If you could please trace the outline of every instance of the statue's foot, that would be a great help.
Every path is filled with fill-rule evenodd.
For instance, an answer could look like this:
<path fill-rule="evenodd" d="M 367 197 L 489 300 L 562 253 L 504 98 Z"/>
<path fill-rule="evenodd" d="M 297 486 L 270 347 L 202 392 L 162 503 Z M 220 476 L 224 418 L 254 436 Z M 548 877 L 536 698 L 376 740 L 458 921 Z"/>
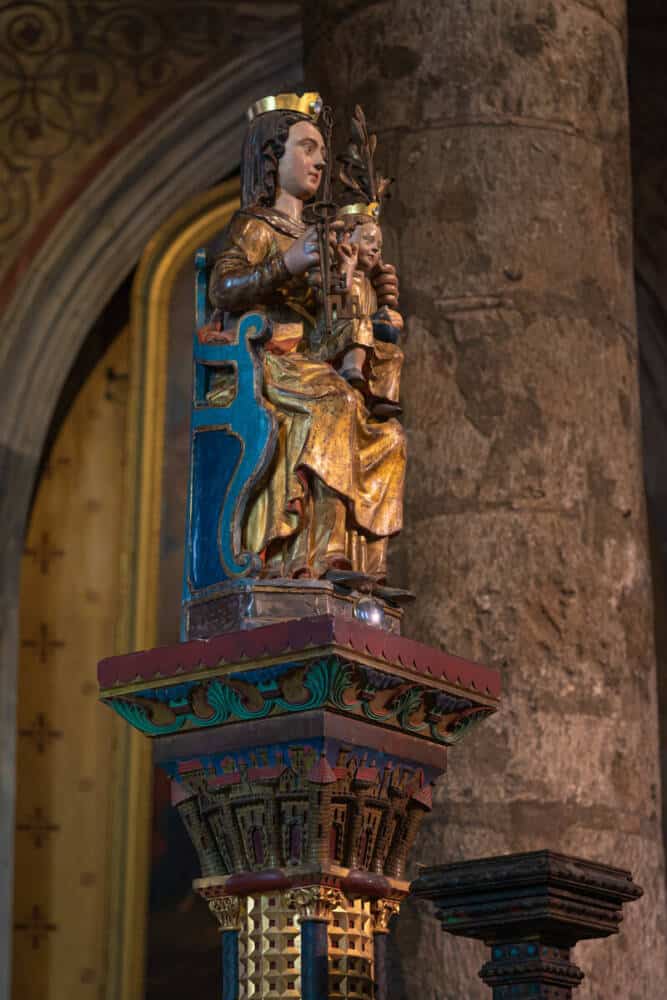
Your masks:
<path fill-rule="evenodd" d="M 325 573 L 325 578 L 333 582 L 335 586 L 348 590 L 371 594 L 392 605 L 401 605 L 413 602 L 416 596 L 412 591 L 405 589 L 388 586 L 383 578 L 381 583 L 376 577 L 357 571 L 331 568 Z"/>
<path fill-rule="evenodd" d="M 406 589 L 391 587 L 385 583 L 374 582 L 372 589 L 373 595 L 388 603 L 398 605 L 407 604 L 413 602 L 416 597 L 415 593 Z"/>
<path fill-rule="evenodd" d="M 379 400 L 371 404 L 370 409 L 371 415 L 378 419 L 388 419 L 400 416 L 402 413 L 402 407 L 397 403 L 386 400 Z"/>
<path fill-rule="evenodd" d="M 350 590 L 356 590 L 362 592 L 370 592 L 374 585 L 374 581 L 373 577 L 358 571 L 343 569 L 330 568 L 325 574 L 324 578 L 331 581 L 334 585 Z"/>

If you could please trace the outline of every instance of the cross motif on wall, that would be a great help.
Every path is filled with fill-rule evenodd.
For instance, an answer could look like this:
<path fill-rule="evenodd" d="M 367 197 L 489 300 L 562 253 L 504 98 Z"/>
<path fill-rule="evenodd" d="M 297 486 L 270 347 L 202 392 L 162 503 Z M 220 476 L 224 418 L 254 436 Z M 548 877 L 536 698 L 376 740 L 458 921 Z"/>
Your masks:
<path fill-rule="evenodd" d="M 24 554 L 36 559 L 40 568 L 40 572 L 44 575 L 48 574 L 51 560 L 64 555 L 64 551 L 55 547 L 51 543 L 49 532 L 42 532 L 40 538 L 38 545 L 34 548 L 30 547 L 25 547 Z"/>
<path fill-rule="evenodd" d="M 60 730 L 56 730 L 49 727 L 47 716 L 43 713 L 38 713 L 30 728 L 25 728 L 19 729 L 19 736 L 30 739 L 34 742 L 36 748 L 39 753 L 44 753 L 51 742 L 62 737 L 64 733 Z"/>
<path fill-rule="evenodd" d="M 118 372 L 112 367 L 107 367 L 105 372 L 106 386 L 104 396 L 105 400 L 116 401 L 120 398 L 115 394 L 114 389 L 119 382 L 125 389 L 129 380 L 129 374 L 126 372 Z"/>
<path fill-rule="evenodd" d="M 36 806 L 29 821 L 24 823 L 17 823 L 16 827 L 17 831 L 28 832 L 31 834 L 34 846 L 39 849 L 46 843 L 51 833 L 60 831 L 60 826 L 49 821 L 40 807 Z"/>
<path fill-rule="evenodd" d="M 50 637 L 50 631 L 47 623 L 42 622 L 39 626 L 38 638 L 34 639 L 25 639 L 21 641 L 21 646 L 25 648 L 33 648 L 37 650 L 39 654 L 40 662 L 43 664 L 47 663 L 52 649 L 61 648 L 65 646 L 65 642 Z"/>
<path fill-rule="evenodd" d="M 43 912 L 40 906 L 34 905 L 31 911 L 31 915 L 29 921 L 17 922 L 14 923 L 14 929 L 18 931 L 27 931 L 31 936 L 33 949 L 39 948 L 40 944 L 49 934 L 57 929 L 57 925 L 51 923 Z"/>

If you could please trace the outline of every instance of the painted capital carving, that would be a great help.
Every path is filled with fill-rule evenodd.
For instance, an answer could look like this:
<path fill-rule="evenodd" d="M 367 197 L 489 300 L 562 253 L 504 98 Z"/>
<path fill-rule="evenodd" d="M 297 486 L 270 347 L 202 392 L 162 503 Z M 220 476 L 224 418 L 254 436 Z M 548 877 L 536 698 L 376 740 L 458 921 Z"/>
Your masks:
<path fill-rule="evenodd" d="M 235 896 L 223 896 L 209 900 L 209 909 L 217 919 L 220 931 L 240 930 L 241 926 L 242 914 L 241 909 L 241 900 Z"/>
<path fill-rule="evenodd" d="M 300 887 L 288 891 L 285 896 L 288 907 L 297 909 L 301 921 L 309 920 L 330 921 L 332 912 L 336 907 L 345 905 L 345 898 L 339 890 L 326 886 L 315 885 L 317 886 Z"/>
<path fill-rule="evenodd" d="M 373 933 L 389 933 L 389 925 L 392 918 L 397 915 L 400 909 L 400 901 L 389 899 L 379 899 L 372 904 L 373 928 Z"/>

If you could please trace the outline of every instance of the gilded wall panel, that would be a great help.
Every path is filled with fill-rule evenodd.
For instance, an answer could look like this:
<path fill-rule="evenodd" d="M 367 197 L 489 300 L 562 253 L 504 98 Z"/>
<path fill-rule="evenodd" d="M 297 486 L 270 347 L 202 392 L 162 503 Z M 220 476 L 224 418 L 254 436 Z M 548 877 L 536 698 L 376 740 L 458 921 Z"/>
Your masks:
<path fill-rule="evenodd" d="M 16 819 L 13 986 L 15 1000 L 70 1000 L 104 995 L 107 964 L 108 930 L 107 917 L 110 881 L 111 765 L 118 726 L 97 700 L 96 660 L 115 644 L 115 629 L 120 606 L 120 554 L 122 541 L 123 487 L 119 471 L 125 466 L 129 329 L 125 329 L 98 363 L 68 413 L 53 446 L 36 495 L 22 563 L 18 721 L 18 778 Z"/>

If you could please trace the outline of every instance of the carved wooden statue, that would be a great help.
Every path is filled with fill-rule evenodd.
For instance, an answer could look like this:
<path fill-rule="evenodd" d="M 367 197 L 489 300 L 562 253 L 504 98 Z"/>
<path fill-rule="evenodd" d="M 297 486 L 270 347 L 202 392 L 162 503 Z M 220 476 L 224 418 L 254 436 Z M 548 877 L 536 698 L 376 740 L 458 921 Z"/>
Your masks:
<path fill-rule="evenodd" d="M 193 452 L 190 523 L 190 560 L 186 570 L 185 603 L 210 595 L 217 586 L 238 578 L 307 580 L 332 579 L 340 586 L 374 588 L 385 598 L 399 594 L 386 588 L 387 540 L 401 529 L 406 456 L 404 431 L 398 421 L 398 385 L 403 354 L 394 342 L 403 321 L 397 312 L 398 286 L 395 268 L 380 261 L 381 235 L 375 214 L 377 203 L 347 206 L 322 243 L 322 232 L 305 221 L 329 169 L 330 146 L 318 125 L 323 112 L 318 94 L 280 95 L 259 101 L 249 110 L 249 126 L 242 153 L 242 205 L 231 221 L 210 275 L 209 298 L 216 311 L 201 323 L 194 351 L 200 367 L 193 411 Z M 332 270 L 344 290 L 332 312 L 329 283 Z M 241 318 L 250 313 L 254 344 L 243 336 Z M 248 395 L 241 393 L 244 368 L 255 373 L 245 379 Z M 254 467 L 243 461 L 249 448 L 253 455 Z"/>

